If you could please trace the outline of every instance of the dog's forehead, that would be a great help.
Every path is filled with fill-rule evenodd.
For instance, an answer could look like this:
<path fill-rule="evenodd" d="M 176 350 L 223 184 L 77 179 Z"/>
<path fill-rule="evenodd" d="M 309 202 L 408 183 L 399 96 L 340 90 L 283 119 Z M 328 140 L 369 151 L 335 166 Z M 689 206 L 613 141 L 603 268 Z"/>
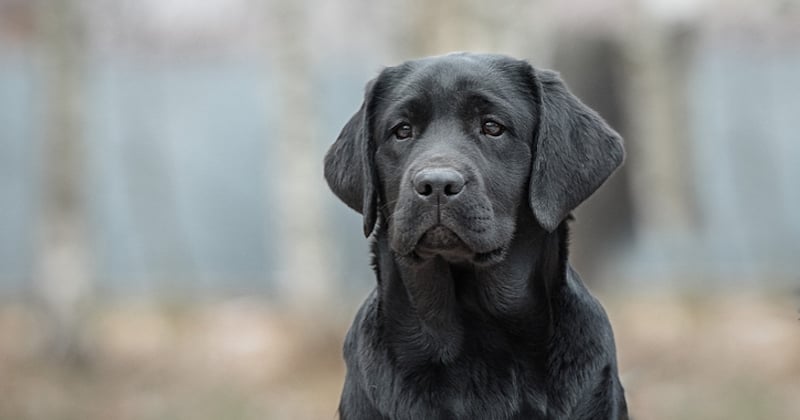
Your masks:
<path fill-rule="evenodd" d="M 395 68 L 400 75 L 392 90 L 395 96 L 406 97 L 422 95 L 438 98 L 448 98 L 454 95 L 472 91 L 489 92 L 501 97 L 509 98 L 519 91 L 518 81 L 516 75 L 524 62 L 502 56 L 470 54 L 454 54 L 445 56 L 431 57 L 407 62 Z"/>

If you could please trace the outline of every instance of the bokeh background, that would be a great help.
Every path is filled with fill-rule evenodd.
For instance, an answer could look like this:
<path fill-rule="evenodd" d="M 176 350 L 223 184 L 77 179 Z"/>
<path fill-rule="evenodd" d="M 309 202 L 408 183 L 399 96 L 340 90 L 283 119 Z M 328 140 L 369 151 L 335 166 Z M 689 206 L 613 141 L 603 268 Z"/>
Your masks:
<path fill-rule="evenodd" d="M 575 214 L 572 261 L 607 308 L 617 336 L 620 367 L 631 410 L 637 419 L 800 419 L 800 136 L 800 3 L 792 0 L 605 0 L 599 1 L 339 0 L 0 0 L 0 419 L 334 419 L 343 373 L 341 341 L 357 306 L 374 284 L 359 216 L 337 201 L 322 179 L 322 155 L 360 103 L 364 84 L 382 68 L 414 57 L 463 50 L 505 53 L 528 59 L 536 66 L 559 70 L 572 89 L 626 137 L 626 166 Z"/>

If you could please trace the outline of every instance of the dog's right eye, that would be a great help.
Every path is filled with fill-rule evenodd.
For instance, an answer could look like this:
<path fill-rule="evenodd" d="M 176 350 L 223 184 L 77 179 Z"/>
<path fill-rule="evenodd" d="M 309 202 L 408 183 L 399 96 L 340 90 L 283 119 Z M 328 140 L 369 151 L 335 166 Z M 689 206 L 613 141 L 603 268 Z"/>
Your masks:
<path fill-rule="evenodd" d="M 396 139 L 400 140 L 404 140 L 412 137 L 413 133 L 413 129 L 411 125 L 407 123 L 401 123 L 394 127 L 393 132 Z"/>

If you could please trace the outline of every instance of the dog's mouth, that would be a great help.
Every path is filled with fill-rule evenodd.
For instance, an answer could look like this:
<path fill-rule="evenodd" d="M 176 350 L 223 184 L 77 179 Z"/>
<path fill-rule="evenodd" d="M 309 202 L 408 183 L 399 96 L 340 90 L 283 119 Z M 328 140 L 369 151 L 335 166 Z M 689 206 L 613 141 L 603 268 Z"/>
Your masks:
<path fill-rule="evenodd" d="M 423 233 L 410 256 L 416 261 L 426 260 L 435 256 L 440 256 L 447 260 L 454 261 L 471 261 L 477 264 L 486 265 L 501 261 L 505 254 L 505 247 L 501 247 L 487 252 L 476 252 L 456 233 L 452 230 L 442 225 L 435 225 Z"/>
<path fill-rule="evenodd" d="M 464 241 L 454 232 L 450 229 L 442 225 L 435 225 L 423 233 L 418 242 L 415 248 L 416 253 L 439 253 L 462 254 L 470 254 L 471 251 Z"/>

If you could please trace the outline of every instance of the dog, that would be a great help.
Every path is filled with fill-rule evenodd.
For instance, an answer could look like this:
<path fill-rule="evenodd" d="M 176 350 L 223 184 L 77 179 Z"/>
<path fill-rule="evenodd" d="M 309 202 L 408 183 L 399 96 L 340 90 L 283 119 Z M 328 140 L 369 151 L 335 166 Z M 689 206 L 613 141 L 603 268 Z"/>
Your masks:
<path fill-rule="evenodd" d="M 607 315 L 567 261 L 568 223 L 571 211 L 594 192 L 625 159 L 621 137 L 594 112 L 573 95 L 555 72 L 536 69 L 525 61 L 501 55 L 458 53 L 409 61 L 383 70 L 368 84 L 362 105 L 347 123 L 325 156 L 324 175 L 332 191 L 347 205 L 363 215 L 364 234 L 370 238 L 377 285 L 360 308 L 343 344 L 347 370 L 339 407 L 340 419 L 627 419 L 624 391 L 619 380 L 613 334 Z"/>

